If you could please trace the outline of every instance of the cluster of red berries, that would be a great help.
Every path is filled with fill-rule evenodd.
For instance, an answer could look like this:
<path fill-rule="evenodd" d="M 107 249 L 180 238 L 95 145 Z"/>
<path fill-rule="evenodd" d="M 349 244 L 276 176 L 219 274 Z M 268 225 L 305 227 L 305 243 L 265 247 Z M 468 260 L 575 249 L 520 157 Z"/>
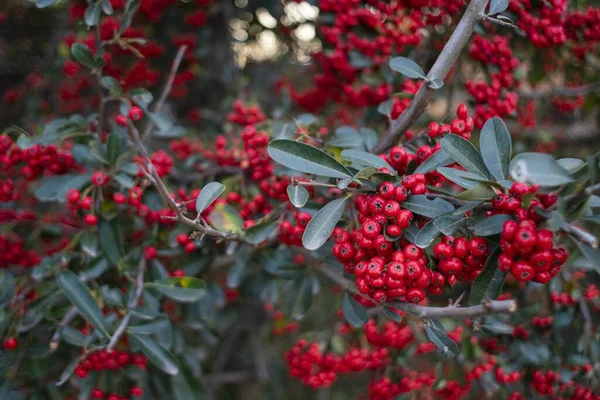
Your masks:
<path fill-rule="evenodd" d="M 489 254 L 487 241 L 481 237 L 474 237 L 468 240 L 463 237 L 455 238 L 452 236 L 444 236 L 441 242 L 434 246 L 434 257 L 439 260 L 437 267 L 440 272 L 446 276 L 446 280 L 451 284 L 456 280 L 470 282 L 474 280 L 479 274 L 483 268 L 486 260 Z M 438 294 L 441 294 L 441 286 Z"/>
<path fill-rule="evenodd" d="M 534 372 L 533 377 L 531 384 L 532 386 L 539 394 L 553 396 L 555 393 L 555 384 L 560 379 L 560 374 L 553 371 L 547 371 L 544 373 L 538 370 Z"/>
<path fill-rule="evenodd" d="M 28 268 L 33 267 L 40 263 L 41 257 L 33 250 L 26 250 L 24 247 L 24 241 L 20 236 L 3 233 L 0 236 L 0 254 L 3 254 L 0 258 L 0 268 L 5 268 L 15 265 L 24 268 Z"/>
<path fill-rule="evenodd" d="M 552 302 L 553 303 L 558 305 L 567 306 L 572 306 L 576 304 L 577 302 L 570 293 L 564 292 L 562 293 L 552 292 L 550 298 Z"/>
<path fill-rule="evenodd" d="M 390 119 L 397 119 L 406 109 L 410 104 L 412 100 L 412 95 L 416 94 L 423 82 L 418 82 L 408 79 L 403 81 L 401 88 L 401 92 L 404 96 L 402 98 L 394 97 L 392 107 L 390 114 Z M 410 139 L 412 135 L 410 133 L 407 137 L 407 139 Z"/>
<path fill-rule="evenodd" d="M 254 125 L 259 123 L 265 120 L 266 118 L 265 114 L 261 111 L 260 107 L 255 105 L 251 106 L 244 106 L 240 100 L 237 100 L 232 104 L 233 110 L 227 117 L 228 121 L 239 125 L 243 127 L 250 125 Z"/>
<path fill-rule="evenodd" d="M 521 378 L 521 373 L 518 371 L 506 372 L 505 374 L 504 369 L 505 368 L 499 367 L 494 371 L 494 375 L 495 377 L 497 382 L 503 384 L 518 382 Z"/>
<path fill-rule="evenodd" d="M 481 378 L 485 374 L 489 372 L 493 369 L 496 364 L 496 360 L 495 357 L 490 357 L 479 364 L 474 366 L 472 369 L 467 372 L 465 378 L 469 381 L 477 380 Z"/>
<path fill-rule="evenodd" d="M 450 124 L 440 124 L 436 122 L 431 122 L 428 127 L 427 134 L 430 138 L 435 138 L 442 137 L 449 133 L 455 134 L 460 136 L 467 140 L 470 140 L 472 131 L 474 126 L 474 119 L 468 116 L 468 110 L 465 104 L 460 104 L 457 109 L 456 114 L 457 118 L 453 119 Z M 419 154 L 419 161 L 423 162 L 422 158 Z M 433 150 L 430 155 L 438 150 Z"/>
<path fill-rule="evenodd" d="M 375 370 L 390 363 L 390 359 L 388 355 L 388 350 L 384 348 L 370 352 L 366 349 L 354 348 L 350 348 L 346 354 L 340 356 L 332 353 L 322 353 L 317 343 L 310 344 L 304 340 L 299 340 L 285 355 L 285 359 L 291 376 L 300 379 L 302 383 L 314 389 L 331 385 L 337 378 L 338 374 L 368 370 Z"/>
<path fill-rule="evenodd" d="M 408 167 L 411 162 L 417 162 L 417 155 L 412 153 L 408 153 L 403 147 L 399 146 L 395 146 L 390 150 L 389 154 L 380 155 L 380 157 L 387 161 L 389 165 L 397 171 L 399 175 L 404 175 L 406 172 Z M 417 175 L 414 175 L 418 177 L 408 178 L 411 179 L 421 179 Z M 422 190 L 419 187 L 418 191 Z"/>
<path fill-rule="evenodd" d="M 466 88 L 476 101 L 474 123 L 477 128 L 481 128 L 487 120 L 495 116 L 502 117 L 510 114 L 517 108 L 518 94 L 514 90 L 518 85 L 513 73 L 519 66 L 519 60 L 513 56 L 509 41 L 506 37 L 495 35 L 489 39 L 479 36 L 475 36 L 470 51 L 470 57 L 487 65 L 495 65 L 500 71 L 491 75 L 491 83 L 467 81 Z"/>
<path fill-rule="evenodd" d="M 555 108 L 559 111 L 566 114 L 582 108 L 584 104 L 585 100 L 584 96 L 579 96 L 568 99 L 564 98 L 556 97 L 552 99 L 552 103 Z"/>
<path fill-rule="evenodd" d="M 78 211 L 81 210 L 89 211 L 93 209 L 94 203 L 92 196 L 86 196 L 82 198 L 80 190 L 74 189 L 70 189 L 66 194 L 66 198 L 68 205 L 70 211 L 73 216 L 76 216 Z M 86 214 L 83 219 L 86 224 L 91 226 L 95 226 L 98 222 L 98 217 L 93 214 Z"/>
<path fill-rule="evenodd" d="M 417 392 L 427 388 L 431 388 L 434 384 L 436 380 L 435 374 L 429 373 L 422 373 L 412 370 L 405 371 L 399 371 L 402 378 L 396 383 L 393 382 L 386 376 L 378 380 L 375 380 L 369 383 L 368 391 L 370 400 L 391 400 L 397 398 L 397 396 L 413 391 Z"/>
<path fill-rule="evenodd" d="M 14 188 L 13 183 L 11 179 L 4 180 L 0 180 L 0 202 L 9 202 L 17 200 L 20 198 L 19 192 Z"/>
<path fill-rule="evenodd" d="M 24 163 L 20 170 L 20 175 L 28 181 L 34 180 L 44 174 L 64 174 L 78 168 L 70 151 L 59 149 L 54 145 L 45 146 L 37 144 L 24 149 L 12 144 L 11 138 L 4 133 L 0 137 L 0 171 L 6 172 L 12 167 L 20 163 Z"/>
<path fill-rule="evenodd" d="M 119 114 L 115 118 L 116 124 L 123 127 L 127 127 L 129 120 L 136 121 L 140 121 L 143 117 L 143 111 L 140 107 L 134 106 L 129 109 L 128 115 Z"/>
<path fill-rule="evenodd" d="M 526 32 L 529 39 L 533 45 L 539 48 L 547 48 L 556 46 L 564 43 L 566 39 L 566 35 L 563 24 L 564 16 L 567 10 L 568 0 L 549 0 L 545 2 L 540 2 L 537 16 L 530 13 L 533 9 L 530 0 L 514 0 L 510 2 L 509 9 L 518 15 L 518 26 Z"/>
<path fill-rule="evenodd" d="M 574 42 L 572 51 L 577 58 L 583 60 L 586 54 L 595 52 L 595 48 L 600 42 L 600 8 L 589 7 L 585 10 L 573 10 L 568 13 L 564 20 L 564 26 L 567 39 Z"/>
<path fill-rule="evenodd" d="M 90 394 L 90 398 L 94 400 L 129 400 L 142 397 L 144 393 L 142 388 L 138 386 L 132 386 L 129 390 L 129 396 L 120 395 L 117 393 L 106 393 L 100 389 L 97 388 L 92 390 Z"/>
<path fill-rule="evenodd" d="M 171 171 L 174 163 L 173 159 L 170 155 L 160 149 L 151 155 L 150 159 L 158 175 L 161 177 L 168 175 Z M 141 176 L 144 172 L 140 171 L 137 174 Z"/>
<path fill-rule="evenodd" d="M 286 333 L 294 332 L 298 329 L 300 325 L 298 321 L 289 321 L 285 314 L 281 311 L 275 309 L 273 303 L 265 303 L 263 307 L 265 312 L 272 316 L 273 320 L 273 327 L 271 333 L 275 336 L 280 336 Z"/>
<path fill-rule="evenodd" d="M 145 370 L 147 365 L 147 358 L 142 354 L 116 350 L 109 352 L 105 350 L 99 350 L 85 356 L 85 358 L 76 366 L 74 373 L 81 378 L 85 378 L 91 371 L 116 370 L 132 365 Z"/>
<path fill-rule="evenodd" d="M 542 317 L 538 316 L 534 316 L 531 320 L 531 325 L 538 328 L 547 328 L 552 326 L 554 319 L 552 316 Z"/>
<path fill-rule="evenodd" d="M 365 336 L 372 346 L 399 349 L 404 349 L 414 341 L 414 336 L 409 326 L 402 326 L 396 323 L 390 321 L 386 322 L 381 330 L 379 328 L 374 319 L 370 319 L 365 325 L 363 329 L 364 329 Z"/>
<path fill-rule="evenodd" d="M 280 242 L 289 246 L 302 246 L 302 237 L 308 223 L 312 217 L 309 213 L 293 210 L 292 216 L 295 221 L 295 225 L 288 221 L 283 221 L 279 226 L 279 234 L 278 238 Z"/>

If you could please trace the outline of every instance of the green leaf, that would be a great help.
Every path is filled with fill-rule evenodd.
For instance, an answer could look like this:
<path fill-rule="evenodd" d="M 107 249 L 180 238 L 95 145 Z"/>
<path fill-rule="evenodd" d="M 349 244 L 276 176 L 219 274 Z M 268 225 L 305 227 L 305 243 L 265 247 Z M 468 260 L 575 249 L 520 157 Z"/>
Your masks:
<path fill-rule="evenodd" d="M 435 90 L 439 90 L 440 89 L 444 86 L 444 82 L 443 79 L 442 79 L 437 78 L 430 81 L 429 82 L 428 86 L 433 89 Z"/>
<path fill-rule="evenodd" d="M 209 215 L 210 224 L 216 229 L 222 232 L 228 232 L 236 234 L 241 234 L 243 231 L 243 220 L 239 213 L 235 208 L 228 204 L 220 203 L 215 205 Z"/>
<path fill-rule="evenodd" d="M 343 299 L 343 311 L 346 321 L 356 328 L 361 328 L 366 322 L 367 324 L 369 318 L 366 310 L 361 304 L 351 297 L 346 292 Z"/>
<path fill-rule="evenodd" d="M 306 273 L 306 267 L 299 265 L 293 265 L 279 264 L 278 262 L 274 262 L 266 262 L 264 265 L 265 270 L 271 274 L 280 278 L 287 279 L 295 279 L 299 278 Z"/>
<path fill-rule="evenodd" d="M 449 180 L 464 188 L 469 189 L 475 186 L 479 181 L 486 180 L 479 175 L 469 172 L 447 167 L 441 167 L 437 169 L 439 173 Z"/>
<path fill-rule="evenodd" d="M 414 244 L 420 248 L 425 248 L 429 246 L 433 242 L 440 232 L 435 225 L 434 220 L 430 220 L 428 223 L 423 226 L 417 235 L 415 239 L 415 243 Z"/>
<path fill-rule="evenodd" d="M 513 219 L 511 215 L 507 214 L 498 214 L 488 217 L 486 217 L 475 225 L 473 228 L 476 235 L 481 236 L 489 236 L 501 233 L 503 226 L 505 222 Z"/>
<path fill-rule="evenodd" d="M 207 287 L 206 282 L 197 278 L 188 276 L 184 277 L 172 277 L 153 282 L 144 283 L 145 288 L 156 290 L 158 292 L 175 301 L 185 303 L 191 303 L 199 301 L 203 297 L 205 296 Z"/>
<path fill-rule="evenodd" d="M 252 244 L 257 245 L 268 239 L 270 237 L 278 230 L 279 225 L 277 221 L 273 221 L 269 222 L 265 222 L 257 224 L 251 227 L 246 230 L 244 238 L 248 243 Z"/>
<path fill-rule="evenodd" d="M 87 46 L 82 43 L 76 42 L 71 47 L 71 52 L 74 58 L 80 63 L 86 67 L 92 69 L 96 68 L 96 61 L 92 52 Z"/>
<path fill-rule="evenodd" d="M 462 228 L 466 226 L 469 219 L 464 217 L 461 215 L 456 215 L 451 214 L 447 215 L 442 215 L 433 220 L 436 227 L 442 233 L 447 236 L 452 235 L 457 231 Z"/>
<path fill-rule="evenodd" d="M 377 111 L 381 114 L 389 118 L 391 118 L 391 113 L 393 108 L 394 100 L 393 98 L 379 104 L 377 108 Z"/>
<path fill-rule="evenodd" d="M 399 324 L 402 320 L 402 316 L 399 314 L 398 310 L 393 307 L 388 305 L 384 305 L 382 309 L 383 314 L 389 319 Z"/>
<path fill-rule="evenodd" d="M 113 177 L 116 182 L 124 188 L 127 189 L 131 189 L 134 185 L 135 187 L 135 183 L 132 178 L 124 174 L 118 174 Z"/>
<path fill-rule="evenodd" d="M 586 162 L 582 160 L 574 158 L 562 158 L 557 160 L 557 163 L 570 174 L 573 174 L 577 172 L 586 166 Z"/>
<path fill-rule="evenodd" d="M 348 197 L 342 197 L 328 203 L 317 212 L 308 224 L 303 235 L 302 240 L 303 245 L 306 249 L 315 250 L 319 248 L 327 241 L 343 213 Z"/>
<path fill-rule="evenodd" d="M 466 201 L 465 204 L 460 207 L 452 212 L 453 217 L 454 216 L 462 216 L 466 214 L 467 212 L 472 210 L 478 206 L 483 202 L 481 201 Z"/>
<path fill-rule="evenodd" d="M 68 174 L 64 175 L 51 176 L 43 179 L 42 178 L 40 186 L 36 189 L 35 194 L 36 198 L 41 201 L 52 201 L 65 202 L 67 192 L 71 189 L 80 189 L 85 185 L 90 182 L 91 175 L 87 174 Z"/>
<path fill-rule="evenodd" d="M 211 182 L 206 185 L 202 188 L 201 192 L 198 196 L 196 202 L 196 210 L 199 214 L 205 211 L 223 192 L 226 188 L 225 185 L 218 182 Z"/>
<path fill-rule="evenodd" d="M 307 202 L 309 198 L 309 193 L 307 189 L 303 186 L 290 184 L 287 188 L 287 193 L 291 203 L 294 207 L 299 208 L 303 207 Z"/>
<path fill-rule="evenodd" d="M 441 149 L 434 153 L 422 163 L 417 167 L 414 173 L 419 173 L 423 174 L 451 164 L 454 162 L 452 158 L 447 155 L 442 149 Z"/>
<path fill-rule="evenodd" d="M 54 384 L 57 386 L 61 386 L 66 382 L 67 382 L 74 372 L 76 368 L 81 360 L 79 356 L 78 358 L 76 358 L 72 361 L 67 366 L 62 372 L 60 376 L 58 381 Z"/>
<path fill-rule="evenodd" d="M 420 66 L 410 59 L 403 57 L 395 57 L 390 60 L 389 65 L 391 69 L 402 74 L 407 77 L 413 79 L 426 79 L 425 73 Z"/>
<path fill-rule="evenodd" d="M 43 8 L 48 7 L 56 3 L 59 0 L 35 0 L 35 5 L 36 3 L 37 8 Z"/>
<path fill-rule="evenodd" d="M 497 117 L 493 117 L 486 122 L 481 131 L 480 142 L 480 147 L 481 155 L 486 166 L 494 178 L 498 181 L 508 179 L 509 173 L 509 167 L 512 151 L 511 137 L 503 120 Z"/>
<path fill-rule="evenodd" d="M 98 25 L 100 19 L 101 13 L 101 5 L 99 1 L 91 4 L 86 8 L 84 15 L 84 20 L 87 26 L 94 26 Z"/>
<path fill-rule="evenodd" d="M 310 308 L 312 301 L 313 292 L 312 291 L 312 280 L 310 276 L 308 276 L 298 281 L 295 281 L 294 284 L 298 284 L 297 296 L 295 297 L 292 309 L 291 315 L 296 319 L 300 319 L 304 317 Z"/>
<path fill-rule="evenodd" d="M 514 332 L 514 327 L 505 323 L 499 321 L 493 320 L 488 320 L 483 324 L 481 326 L 482 329 L 496 334 L 510 335 Z"/>
<path fill-rule="evenodd" d="M 98 229 L 100 244 L 111 263 L 115 265 L 119 265 L 121 258 L 123 254 L 121 250 L 120 241 L 120 236 L 117 225 L 101 217 L 98 224 Z"/>
<path fill-rule="evenodd" d="M 554 187 L 563 185 L 572 182 L 573 179 L 566 170 L 562 168 L 558 162 L 551 155 L 539 153 L 526 152 L 520 154 L 513 158 L 510 165 L 510 174 L 516 181 L 529 183 L 539 185 L 543 187 Z"/>
<path fill-rule="evenodd" d="M 62 270 L 58 275 L 58 284 L 72 304 L 76 306 L 80 314 L 105 336 L 110 337 L 105 319 L 102 312 L 89 290 L 76 274 L 69 270 Z"/>
<path fill-rule="evenodd" d="M 129 331 L 138 334 L 153 334 L 158 332 L 164 329 L 169 327 L 171 323 L 169 319 L 164 317 L 160 318 L 153 320 L 153 321 L 138 325 L 134 325 L 129 327 Z"/>
<path fill-rule="evenodd" d="M 580 242 L 579 240 L 574 240 L 579 248 L 584 257 L 588 260 L 591 265 L 593 265 L 598 273 L 600 273 L 600 251 Z"/>
<path fill-rule="evenodd" d="M 499 295 L 502 289 L 503 284 L 507 274 L 503 272 L 498 268 L 498 258 L 500 253 L 500 249 L 496 248 L 489 257 L 484 268 L 480 274 L 476 277 L 470 292 L 469 303 L 471 305 L 475 305 L 480 304 L 485 298 L 492 300 L 496 299 Z"/>
<path fill-rule="evenodd" d="M 396 173 L 395 169 L 390 166 L 387 162 L 378 156 L 370 153 L 359 150 L 352 149 L 348 149 L 341 152 L 341 157 L 348 161 L 365 167 L 386 168 L 390 171 L 391 174 L 395 175 Z"/>
<path fill-rule="evenodd" d="M 124 144 L 122 136 L 116 132 L 112 132 L 107 141 L 107 155 L 110 166 L 114 168 L 119 157 L 123 152 L 124 148 Z"/>
<path fill-rule="evenodd" d="M 493 198 L 496 194 L 486 183 L 480 182 L 471 188 L 461 193 L 456 196 L 458 199 L 472 201 L 480 200 L 483 201 L 488 200 Z"/>
<path fill-rule="evenodd" d="M 482 157 L 472 143 L 457 135 L 453 134 L 450 134 L 443 137 L 440 142 L 442 148 L 446 153 L 450 157 L 469 172 L 478 175 L 483 178 L 488 179 L 490 178 L 490 174 L 484 162 Z"/>
<path fill-rule="evenodd" d="M 439 353 L 446 358 L 453 358 L 459 353 L 459 349 L 457 344 L 451 339 L 448 336 L 442 325 L 438 322 L 437 324 L 429 324 L 425 325 L 426 334 L 430 341 L 435 344 Z"/>
<path fill-rule="evenodd" d="M 179 372 L 179 367 L 176 358 L 170 352 L 149 336 L 141 335 L 131 331 L 129 331 L 129 338 L 134 340 L 132 341 L 138 345 L 149 360 L 164 372 L 170 375 L 177 375 Z"/>
<path fill-rule="evenodd" d="M 124 13 L 120 23 L 120 27 L 119 34 L 124 33 L 126 29 L 130 26 L 132 19 L 136 12 L 139 7 L 141 0 L 127 0 Z"/>
<path fill-rule="evenodd" d="M 114 11 L 112 4 L 110 0 L 100 0 L 102 8 L 103 13 L 107 15 L 112 15 Z"/>
<path fill-rule="evenodd" d="M 88 340 L 88 336 L 85 335 L 79 330 L 69 326 L 66 326 L 61 329 L 60 334 L 61 339 L 70 344 L 81 347 L 85 346 Z"/>
<path fill-rule="evenodd" d="M 425 195 L 410 195 L 406 201 L 402 203 L 402 207 L 409 210 L 414 213 L 420 215 L 430 218 L 435 218 L 449 212 L 454 211 L 452 204 L 445 200 L 438 198 L 431 200 Z"/>
<path fill-rule="evenodd" d="M 310 174 L 336 178 L 348 178 L 353 175 L 339 162 L 324 151 L 303 143 L 287 139 L 277 139 L 270 142 L 268 149 L 268 153 L 273 160 L 291 169 Z"/>
<path fill-rule="evenodd" d="M 491 0 L 488 15 L 492 15 L 500 13 L 506 10 L 508 7 L 509 0 Z"/>

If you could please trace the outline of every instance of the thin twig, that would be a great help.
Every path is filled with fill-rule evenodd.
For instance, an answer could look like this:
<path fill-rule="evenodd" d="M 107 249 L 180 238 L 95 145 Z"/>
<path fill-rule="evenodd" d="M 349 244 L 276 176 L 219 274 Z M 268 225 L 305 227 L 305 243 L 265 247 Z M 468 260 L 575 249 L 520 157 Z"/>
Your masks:
<path fill-rule="evenodd" d="M 487 15 L 484 18 L 485 20 L 498 25 L 509 28 L 514 29 L 519 36 L 526 36 L 526 35 L 525 31 L 520 28 L 516 25 L 507 21 L 504 21 L 494 17 Z"/>
<path fill-rule="evenodd" d="M 183 45 L 179 47 L 179 48 L 166 81 L 165 85 L 161 94 L 158 100 L 154 104 L 152 110 L 153 113 L 158 113 L 161 109 L 167 97 L 171 90 L 178 70 L 184 55 L 187 49 L 187 45 Z M 154 123 L 152 119 L 148 119 L 144 129 L 141 137 L 144 142 L 148 139 L 154 126 Z"/>
<path fill-rule="evenodd" d="M 373 149 L 373 153 L 382 153 L 388 150 L 396 144 L 406 131 L 422 114 L 433 97 L 436 90 L 429 87 L 428 82 L 435 80 L 443 80 L 456 61 L 463 49 L 466 45 L 477 24 L 484 16 L 484 10 L 489 0 L 471 0 L 471 1 L 453 33 L 427 75 L 427 79 L 421 86 L 413 98 L 409 106 L 396 120 L 392 121 L 389 130 L 380 140 Z"/>
<path fill-rule="evenodd" d="M 59 322 L 55 331 L 51 339 L 49 347 L 51 352 L 55 351 L 58 347 L 60 342 L 61 330 L 65 327 L 70 324 L 70 323 L 79 313 L 78 309 L 74 306 L 71 307 Z"/>
<path fill-rule="evenodd" d="M 554 97 L 573 97 L 584 96 L 600 90 L 600 81 L 599 81 L 588 84 L 574 87 L 562 87 L 538 91 L 519 91 L 519 97 L 528 100 L 539 100 Z"/>
<path fill-rule="evenodd" d="M 128 309 L 126 314 L 121 321 L 118 327 L 115 331 L 107 347 L 108 352 L 109 351 L 113 350 L 126 330 L 132 317 L 131 309 L 136 307 L 143 293 L 144 282 L 144 278 L 146 267 L 146 261 L 144 257 L 141 257 L 138 267 L 135 285 L 137 286 L 134 294 L 127 305 Z"/>

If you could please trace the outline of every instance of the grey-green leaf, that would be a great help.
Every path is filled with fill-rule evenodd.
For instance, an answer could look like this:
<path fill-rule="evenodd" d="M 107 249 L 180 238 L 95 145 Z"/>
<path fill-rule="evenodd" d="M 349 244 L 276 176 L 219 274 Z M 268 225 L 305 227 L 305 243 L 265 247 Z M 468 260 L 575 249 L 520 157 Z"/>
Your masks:
<path fill-rule="evenodd" d="M 351 149 L 341 151 L 341 157 L 348 161 L 362 166 L 367 167 L 371 166 L 377 168 L 387 168 L 391 174 L 396 174 L 395 169 L 390 166 L 385 160 L 376 155 L 366 152 L 359 150 Z"/>
<path fill-rule="evenodd" d="M 400 73 L 409 78 L 414 79 L 426 79 L 425 73 L 421 67 L 416 63 L 412 60 L 404 57 L 395 57 L 390 60 L 389 65 L 391 69 Z"/>
<path fill-rule="evenodd" d="M 87 26 L 94 26 L 98 24 L 100 19 L 101 13 L 101 2 L 97 1 L 89 5 L 86 9 L 84 15 L 84 20 Z"/>
<path fill-rule="evenodd" d="M 447 214 L 449 215 L 443 215 L 433 220 L 435 225 L 437 229 L 445 235 L 452 235 L 458 230 L 466 226 L 469 219 L 465 218 L 461 215 Z"/>
<path fill-rule="evenodd" d="M 419 173 L 423 174 L 451 164 L 454 162 L 452 158 L 447 155 L 442 149 L 441 149 L 434 153 L 421 164 L 417 168 L 413 173 Z"/>
<path fill-rule="evenodd" d="M 406 201 L 402 203 L 402 207 L 411 211 L 416 214 L 431 218 L 435 218 L 443 214 L 453 211 L 454 207 L 448 201 L 438 198 L 431 200 L 425 195 L 411 195 Z"/>
<path fill-rule="evenodd" d="M 56 3 L 59 0 L 35 0 L 35 5 L 36 3 L 37 8 L 43 8 L 48 7 Z"/>
<path fill-rule="evenodd" d="M 433 219 L 428 222 L 428 223 L 423 226 L 417 235 L 415 239 L 415 243 L 414 244 L 420 248 L 425 248 L 429 246 L 435 239 L 440 233 L 435 224 Z"/>
<path fill-rule="evenodd" d="M 482 128 L 480 140 L 480 147 L 481 155 L 486 166 L 494 178 L 498 181 L 508 179 L 509 173 L 509 166 L 511 158 L 512 148 L 511 138 L 507 128 L 502 119 L 497 117 L 493 117 L 486 122 Z"/>
<path fill-rule="evenodd" d="M 457 344 L 453 340 L 449 338 L 445 330 L 439 330 L 436 326 L 432 325 L 427 325 L 425 326 L 427 337 L 428 335 L 429 340 L 435 344 L 439 353 L 443 356 L 447 358 L 453 358 L 459 353 L 459 349 Z M 436 325 L 441 326 L 439 323 Z"/>
<path fill-rule="evenodd" d="M 196 202 L 196 210 L 199 214 L 203 212 L 222 194 L 226 187 L 222 184 L 218 182 L 211 182 L 206 185 L 202 188 L 201 192 L 198 196 Z"/>
<path fill-rule="evenodd" d="M 244 238 L 248 243 L 252 244 L 257 245 L 268 239 L 274 233 L 278 230 L 278 225 L 277 221 L 266 221 L 268 222 L 260 223 L 254 225 L 246 230 Z"/>
<path fill-rule="evenodd" d="M 167 278 L 159 281 L 146 283 L 144 286 L 147 288 L 151 288 L 175 301 L 185 303 L 191 303 L 199 301 L 203 297 L 205 296 L 207 287 L 206 282 L 197 278 L 187 276 L 178 278 L 176 277 Z"/>
<path fill-rule="evenodd" d="M 473 228 L 476 235 L 481 236 L 489 236 L 503 232 L 502 231 L 503 225 L 505 222 L 513 219 L 511 215 L 505 214 L 498 214 L 488 217 L 486 217 L 482 220 L 477 223 Z"/>
<path fill-rule="evenodd" d="M 275 139 L 269 144 L 268 153 L 273 160 L 287 167 L 304 173 L 336 178 L 347 178 L 352 176 L 348 169 L 334 158 L 322 150 L 318 149 L 313 146 L 292 140 L 286 139 Z"/>
<path fill-rule="evenodd" d="M 327 241 L 336 225 L 343 213 L 348 197 L 343 197 L 332 201 L 327 204 L 317 212 L 308 224 L 302 238 L 303 245 L 306 249 L 315 250 L 319 248 Z"/>
<path fill-rule="evenodd" d="M 96 67 L 96 62 L 93 54 L 91 50 L 87 46 L 82 43 L 76 42 L 71 47 L 71 52 L 74 58 L 83 65 L 88 68 L 92 69 Z"/>
<path fill-rule="evenodd" d="M 480 304 L 485 298 L 492 300 L 496 299 L 501 292 L 504 281 L 506 277 L 506 273 L 502 272 L 498 267 L 499 248 L 497 248 L 489 257 L 483 270 L 476 278 L 470 291 L 469 304 L 474 305 Z"/>
<path fill-rule="evenodd" d="M 367 312 L 363 306 L 354 299 L 350 297 L 348 293 L 345 293 L 343 301 L 343 311 L 346 321 L 356 328 L 361 328 L 368 320 L 368 316 Z"/>
<path fill-rule="evenodd" d="M 569 174 L 551 155 L 540 153 L 525 152 L 514 157 L 510 164 L 510 174 L 516 181 L 529 183 L 539 185 L 543 187 L 554 187 L 563 185 L 572 182 L 573 178 Z"/>
<path fill-rule="evenodd" d="M 176 358 L 170 352 L 149 336 L 138 334 L 130 330 L 128 336 L 136 343 L 151 362 L 164 372 L 170 375 L 177 375 L 179 372 L 179 367 Z"/>
<path fill-rule="evenodd" d="M 62 270 L 58 275 L 58 284 L 72 304 L 76 306 L 82 316 L 103 334 L 107 337 L 110 337 L 105 319 L 99 307 L 89 290 L 76 274 L 69 270 Z"/>
<path fill-rule="evenodd" d="M 464 188 L 469 189 L 473 187 L 480 181 L 484 180 L 486 179 L 476 174 L 470 172 L 448 167 L 441 167 L 436 170 L 449 180 L 460 186 Z"/>
<path fill-rule="evenodd" d="M 504 11 L 508 8 L 509 0 L 491 0 L 488 15 L 492 15 L 500 13 Z"/>
<path fill-rule="evenodd" d="M 309 198 L 309 193 L 307 189 L 303 186 L 290 184 L 287 188 L 287 193 L 291 203 L 294 207 L 299 208 L 303 207 L 307 202 Z"/>
<path fill-rule="evenodd" d="M 487 179 L 490 179 L 490 174 L 483 160 L 481 155 L 473 145 L 473 144 L 458 135 L 450 134 L 442 138 L 440 142 L 443 150 L 455 161 L 468 171 Z"/>

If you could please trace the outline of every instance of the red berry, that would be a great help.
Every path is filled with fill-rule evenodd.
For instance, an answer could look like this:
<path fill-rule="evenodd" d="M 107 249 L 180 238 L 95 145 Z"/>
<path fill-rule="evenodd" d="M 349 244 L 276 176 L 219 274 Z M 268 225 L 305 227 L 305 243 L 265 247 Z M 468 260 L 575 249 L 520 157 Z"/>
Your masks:
<path fill-rule="evenodd" d="M 3 348 L 7 350 L 13 350 L 17 348 L 18 344 L 17 340 L 13 337 L 9 337 L 9 338 L 5 340 L 3 344 Z"/>
<path fill-rule="evenodd" d="M 464 120 L 468 118 L 468 110 L 465 104 L 460 104 L 457 110 L 456 114 L 459 119 Z"/>
<path fill-rule="evenodd" d="M 128 115 L 131 120 L 136 121 L 140 120 L 143 116 L 143 112 L 140 107 L 135 106 L 130 108 Z"/>
<path fill-rule="evenodd" d="M 528 281 L 534 278 L 535 274 L 535 269 L 528 263 L 524 261 L 516 261 L 511 268 L 511 272 L 515 278 L 520 281 Z"/>
<path fill-rule="evenodd" d="M 149 260 L 150 260 L 154 259 L 157 255 L 157 251 L 155 247 L 151 246 L 146 246 L 143 251 L 143 255 L 144 259 Z"/>
<path fill-rule="evenodd" d="M 115 119 L 116 124 L 122 127 L 126 127 L 128 123 L 128 118 L 124 115 L 118 115 Z"/>
<path fill-rule="evenodd" d="M 413 288 L 415 287 L 408 289 L 406 294 L 406 298 L 408 302 L 416 304 L 420 303 L 425 297 L 425 294 L 422 288 Z"/>
<path fill-rule="evenodd" d="M 96 215 L 92 214 L 88 214 L 84 216 L 84 223 L 90 226 L 94 226 L 97 225 L 98 221 L 98 217 Z"/>

